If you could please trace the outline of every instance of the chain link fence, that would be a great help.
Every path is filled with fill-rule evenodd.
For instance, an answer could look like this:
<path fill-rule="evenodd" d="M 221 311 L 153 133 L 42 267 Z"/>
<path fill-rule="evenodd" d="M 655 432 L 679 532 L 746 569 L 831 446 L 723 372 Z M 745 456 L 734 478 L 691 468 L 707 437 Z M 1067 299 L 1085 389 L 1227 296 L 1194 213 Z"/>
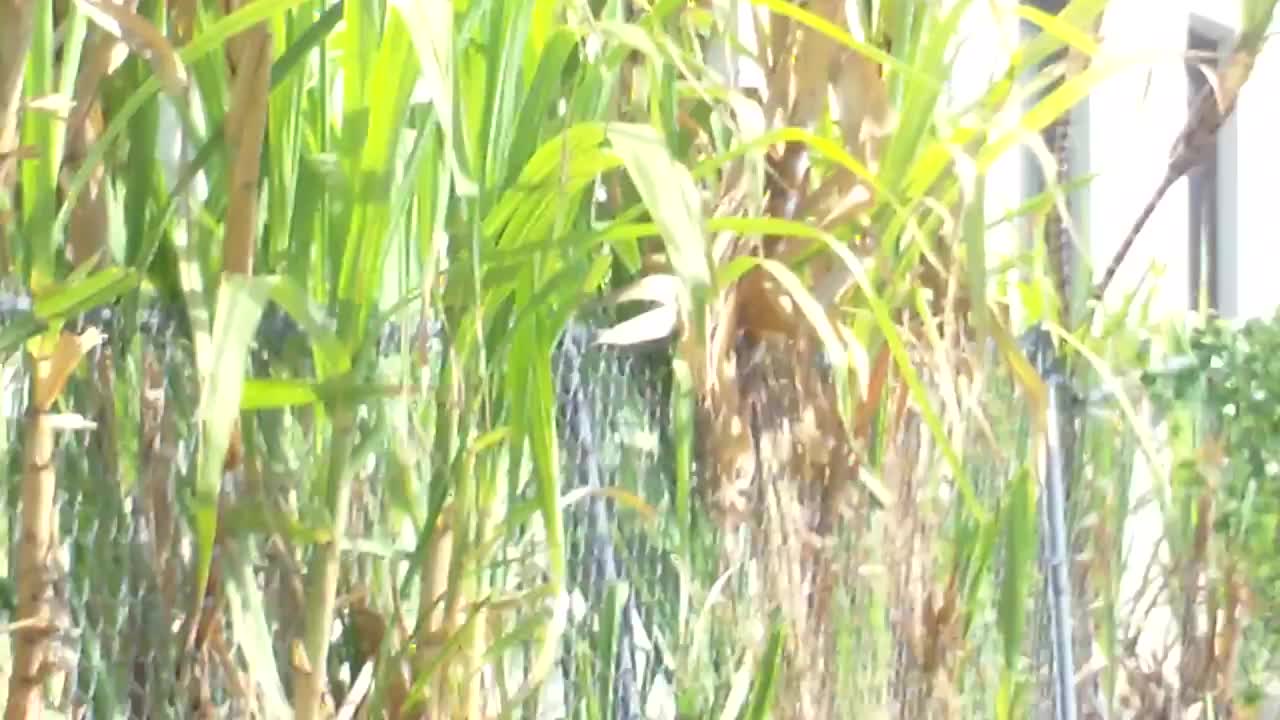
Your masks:
<path fill-rule="evenodd" d="M 920 680 L 938 677 L 920 630 L 952 631 L 920 621 L 930 613 L 936 621 L 944 609 L 919 567 L 911 577 L 921 590 L 898 595 L 883 578 L 899 572 L 895 559 L 925 565 L 938 559 L 945 536 L 909 548 L 941 525 L 904 530 L 901 509 L 857 510 L 845 535 L 791 525 L 785 504 L 835 502 L 820 492 L 786 500 L 778 491 L 792 481 L 783 466 L 764 463 L 761 443 L 753 507 L 759 518 L 731 528 L 689 517 L 700 546 L 682 540 L 678 512 L 670 349 L 617 350 L 595 344 L 598 319 L 572 322 L 553 352 L 564 492 L 576 498 L 565 509 L 571 619 L 536 717 L 674 718 L 707 715 L 719 704 L 742 700 L 744 679 L 758 674 L 763 632 L 779 606 L 821 623 L 789 637 L 783 666 L 824 679 L 811 687 L 800 677 L 781 683 L 782 698 L 820 686 L 829 701 L 897 709 L 891 716 L 952 717 L 948 710 L 919 704 L 921 696 L 940 692 Z M 293 652 L 306 604 L 297 559 L 275 534 L 238 533 L 264 522 L 245 507 L 232 507 L 223 521 L 240 540 L 219 545 L 222 589 L 197 602 L 188 596 L 194 573 L 194 540 L 186 520 L 192 479 L 197 395 L 182 318 L 155 306 L 142 312 L 136 352 L 125 351 L 126 332 L 110 309 L 77 321 L 102 327 L 114 338 L 88 358 L 86 380 L 72 384 L 67 404 L 98 424 L 96 429 L 58 435 L 57 663 L 50 670 L 60 707 L 67 717 L 245 717 L 264 666 L 276 673 L 283 698 L 289 694 Z M 1029 604 L 1038 717 L 1066 720 L 1098 716 L 1078 706 L 1071 677 L 1085 659 L 1072 655 L 1071 626 L 1088 624 L 1079 603 L 1072 607 L 1069 529 L 1080 519 L 1066 510 L 1061 451 L 1051 445 L 1025 449 L 1043 460 L 1049 483 L 1040 494 L 1042 587 Z M 12 614 L 14 556 L 18 546 L 20 435 L 27 383 L 16 353 L 2 366 L 4 386 L 5 537 L 0 603 Z M 285 497 L 288 483 L 313 472 L 308 421 L 268 417 L 251 432 L 289 441 L 245 444 L 266 454 L 265 469 L 240 474 L 223 495 L 232 499 L 258 483 Z M 264 317 L 253 359 L 254 372 L 307 373 L 309 360 L 297 328 L 274 308 Z M 935 472 L 923 459 L 937 456 L 918 417 L 904 424 L 896 455 L 880 461 L 924 476 Z M 375 525 L 394 488 L 386 483 L 362 483 L 354 496 L 353 534 Z M 406 342 L 444 343 L 439 331 L 418 323 L 407 333 L 393 322 L 379 340 L 384 353 L 395 353 Z M 771 541 L 811 564 L 824 557 L 832 573 L 793 580 Z M 992 404 L 1003 425 L 1029 427 L 1033 421 L 1021 400 Z M 343 566 L 353 587 L 377 584 L 377 565 L 354 557 Z M 838 704 L 779 707 L 779 717 L 837 717 Z M 254 631 L 243 611 L 246 593 L 258 595 L 270 623 Z M 341 689 L 355 685 L 359 664 L 340 660 L 329 669 Z M 335 630 L 335 643 L 360 645 L 361 637 L 346 618 Z M 993 465 L 982 472 L 992 489 L 1013 472 L 1013 465 Z M 983 696 L 950 709 L 963 714 L 991 706 L 985 680 Z M 1050 356 L 1027 345 L 1040 371 L 1052 376 Z M 978 678 L 992 650 L 957 675 Z M 277 458 L 272 454 L 293 443 L 305 457 Z M 885 598 L 912 599 L 922 607 L 885 607 Z M 24 302 L 0 301 L 0 314 L 23 310 Z M 759 378 L 762 387 L 788 381 L 783 374 Z M 801 407 L 777 412 L 781 429 Z M 757 413 L 754 432 L 760 434 L 768 413 Z"/>
<path fill-rule="evenodd" d="M 575 621 L 566 637 L 562 668 L 566 708 L 581 707 L 582 695 L 598 693 L 613 719 L 630 720 L 651 717 L 645 708 L 672 704 L 672 664 L 662 645 L 671 635 L 654 633 L 657 628 L 671 628 L 670 601 L 680 593 L 676 569 L 669 559 L 675 555 L 674 537 L 633 509 L 627 509 L 601 495 L 589 496 L 565 513 Z M 674 512 L 669 393 L 670 383 L 666 354 L 655 350 L 646 355 L 622 352 L 594 344 L 595 327 L 576 323 L 563 335 L 555 361 L 566 490 L 612 488 L 632 493 L 658 513 Z"/>
<path fill-rule="evenodd" d="M 194 360 L 181 314 L 155 305 L 140 312 L 136 332 L 141 347 L 129 357 L 129 335 L 117 307 L 105 307 L 69 323 L 73 331 L 95 326 L 109 339 L 87 358 L 89 382 L 72 382 L 66 404 L 98 424 L 93 431 L 60 434 L 58 441 L 58 576 L 54 592 L 61 606 L 54 694 L 63 713 L 78 717 L 243 717 L 246 649 L 235 647 L 232 613 L 194 607 L 185 590 L 194 581 L 194 539 L 184 516 L 195 466 L 196 396 Z M 585 692 L 613 700 L 612 718 L 642 718 L 646 701 L 670 705 L 672 682 L 659 640 L 644 630 L 654 612 L 651 603 L 671 593 L 676 569 L 664 559 L 666 539 L 648 514 L 621 510 L 602 494 L 588 494 L 565 510 L 573 617 L 557 672 L 548 685 L 558 687 L 566 717 L 582 711 Z M 593 346 L 593 328 L 577 324 L 564 333 L 555 363 L 565 491 L 610 488 L 627 490 L 659 512 L 669 511 L 670 462 L 663 354 L 612 353 Z M 5 532 L 9 541 L 0 601 L 10 614 L 14 608 L 13 558 L 19 544 L 21 437 L 28 375 L 17 352 L 4 365 L 4 441 L 7 475 Z M 295 566 L 286 549 L 268 544 L 260 555 L 286 567 L 240 568 L 254 577 L 274 614 L 270 631 L 276 666 L 288 668 L 290 618 L 301 618 Z M 311 370 L 301 331 L 283 312 L 271 305 L 259 329 L 251 363 L 258 375 L 274 370 L 305 376 Z M 369 483 L 356 492 L 357 518 L 374 521 L 386 489 Z M 32 308 L 29 299 L 0 296 L 0 324 Z M 400 351 L 401 326 L 391 322 L 378 340 L 383 355 Z M 600 608 L 616 603 L 612 629 L 606 632 Z M 607 634 L 612 640 L 609 654 L 598 648 Z M 356 561 L 346 571 L 363 575 Z M 190 643 L 205 657 L 192 658 Z M 141 388 L 137 397 L 120 388 Z M 432 328 L 438 351 L 440 329 Z M 228 487 L 225 497 L 245 488 Z"/>

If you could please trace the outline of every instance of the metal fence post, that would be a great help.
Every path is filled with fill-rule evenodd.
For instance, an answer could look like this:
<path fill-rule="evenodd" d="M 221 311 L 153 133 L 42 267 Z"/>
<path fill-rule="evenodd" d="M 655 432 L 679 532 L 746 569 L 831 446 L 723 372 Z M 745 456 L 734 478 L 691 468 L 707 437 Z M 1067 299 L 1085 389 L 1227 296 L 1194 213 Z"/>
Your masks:
<path fill-rule="evenodd" d="M 1054 705 L 1057 720 L 1078 720 L 1077 699 L 1074 684 L 1075 661 L 1074 657 L 1072 592 L 1069 574 L 1070 547 L 1066 529 L 1066 497 L 1063 473 L 1064 463 L 1062 442 L 1061 409 L 1063 386 L 1067 381 L 1060 368 L 1051 339 L 1045 329 L 1037 327 L 1029 332 L 1029 356 L 1045 382 L 1048 396 L 1045 429 L 1044 501 L 1041 506 L 1045 515 L 1043 526 L 1048 530 L 1044 563 L 1047 576 L 1052 646 Z"/>

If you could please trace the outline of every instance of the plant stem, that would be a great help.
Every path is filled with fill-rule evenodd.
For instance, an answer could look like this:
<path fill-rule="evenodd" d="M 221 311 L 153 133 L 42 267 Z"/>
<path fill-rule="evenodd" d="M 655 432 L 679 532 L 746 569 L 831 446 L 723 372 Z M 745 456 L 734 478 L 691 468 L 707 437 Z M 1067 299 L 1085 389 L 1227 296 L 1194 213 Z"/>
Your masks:
<path fill-rule="evenodd" d="M 37 0 L 0 0 L 0 213 L 7 211 L 11 183 L 17 175 L 17 152 L 19 143 L 18 120 L 22 97 L 22 85 L 27 55 L 31 44 Z M 9 243 L 5 237 L 9 233 L 8 222 L 0 221 L 0 273 L 7 273 L 10 262 Z"/>
<path fill-rule="evenodd" d="M 329 542 L 315 551 L 308 569 L 307 603 L 304 644 L 309 667 L 300 673 L 294 692 L 295 717 L 301 720 L 312 720 L 322 717 L 321 708 L 327 681 L 326 675 L 330 635 L 335 609 L 340 567 L 341 544 L 346 534 L 349 518 L 351 487 L 347 468 L 354 444 L 354 414 L 348 406 L 335 408 L 333 416 L 332 444 L 330 453 L 326 491 L 332 524 Z"/>
<path fill-rule="evenodd" d="M 43 710 L 42 687 L 52 631 L 52 574 L 48 561 L 52 554 L 54 528 L 53 517 L 56 478 L 53 466 L 54 431 L 47 412 L 33 405 L 28 413 L 26 428 L 26 452 L 22 491 L 22 524 L 18 562 L 16 623 L 22 628 L 14 632 L 13 666 L 5 715 L 5 720 L 21 720 L 41 717 Z"/>

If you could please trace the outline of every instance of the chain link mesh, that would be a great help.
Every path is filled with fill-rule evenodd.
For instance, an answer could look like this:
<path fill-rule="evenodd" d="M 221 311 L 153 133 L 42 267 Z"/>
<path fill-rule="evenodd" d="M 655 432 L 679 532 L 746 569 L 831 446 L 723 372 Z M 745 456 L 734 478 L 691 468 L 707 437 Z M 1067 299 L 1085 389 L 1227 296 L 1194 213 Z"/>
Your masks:
<path fill-rule="evenodd" d="M 567 510 L 565 520 L 576 622 L 566 634 L 563 667 L 566 708 L 578 707 L 583 695 L 582 676 L 611 679 L 601 695 L 612 700 L 612 716 L 621 720 L 645 717 L 645 703 L 657 688 L 671 687 L 670 666 L 653 634 L 654 624 L 671 618 L 655 618 L 656 608 L 680 591 L 669 559 L 671 536 L 662 537 L 644 515 L 597 494 Z M 566 490 L 611 488 L 628 492 L 660 514 L 673 512 L 670 453 L 669 386 L 664 355 L 621 352 L 593 344 L 594 329 L 588 324 L 575 324 L 564 334 L 555 359 Z M 612 648 L 602 648 L 599 641 L 610 622 L 617 626 Z"/>
<path fill-rule="evenodd" d="M 652 520 L 672 517 L 676 509 L 670 349 L 616 350 L 594 343 L 595 318 L 571 323 L 553 352 L 564 493 L 576 497 L 564 512 L 572 612 L 556 668 L 538 718 L 581 717 L 590 710 L 621 720 L 674 716 L 687 683 L 689 614 L 709 613 L 703 660 L 730 686 L 748 658 L 732 649 L 757 636 L 773 603 L 800 603 L 812 613 L 821 589 L 788 576 L 788 556 L 769 556 L 769 542 L 798 543 L 785 552 L 831 560 L 831 606 L 798 642 L 827 637 L 822 648 L 787 645 L 785 689 L 802 690 L 815 681 L 831 699 L 906 713 L 923 708 L 928 659 L 920 656 L 919 606 L 884 607 L 885 588 L 872 572 L 876 567 L 903 582 L 900 599 L 935 603 L 922 568 L 938 560 L 940 536 L 922 545 L 920 539 L 943 528 L 894 525 L 910 519 L 860 511 L 847 518 L 849 531 L 819 553 L 795 539 L 817 534 L 817 525 L 799 528 L 793 508 L 829 502 L 817 486 L 791 498 L 777 492 L 791 482 L 785 465 L 760 461 L 752 502 L 764 515 L 735 531 L 703 527 L 713 551 L 698 595 L 678 557 L 689 554 L 674 523 Z M 238 645 L 234 592 L 223 592 L 196 606 L 186 590 L 193 584 L 194 540 L 182 511 L 190 501 L 197 401 L 193 358 L 179 319 L 149 307 L 133 355 L 110 343 L 88 357 L 88 382 L 73 382 L 68 404 L 99 424 L 95 431 L 59 434 L 57 595 L 59 602 L 56 679 L 62 709 L 72 717 L 245 717 L 253 648 Z M 234 587 L 236 572 L 259 588 L 269 615 L 266 637 L 287 694 L 293 650 L 306 600 L 298 583 L 303 571 L 289 553 L 267 539 L 251 553 L 235 542 L 220 546 L 224 588 Z M 903 424 L 892 456 L 880 459 L 909 493 L 936 470 L 920 463 L 937 455 L 919 417 Z M 257 373 L 285 365 L 303 374 L 309 358 L 290 349 L 300 332 L 275 309 L 265 317 L 253 361 Z M 5 447 L 10 478 L 21 477 L 20 434 L 26 379 L 15 354 L 4 367 Z M 1051 717 L 1052 656 L 1047 651 L 1048 616 L 1040 592 L 1030 611 L 1035 686 L 1041 689 L 1035 717 Z M 393 489 L 389 483 L 361 482 L 353 498 L 353 529 L 373 528 Z M 16 481 L 5 484 L 9 549 L 5 574 L 12 579 L 21 509 Z M 256 434 L 281 434 L 305 449 L 312 441 L 307 420 L 258 425 Z M 376 585 L 378 566 L 358 555 L 343 562 L 352 587 Z M 784 429 L 799 407 L 757 407 L 754 433 L 770 421 Z M 1003 405 L 982 402 L 1006 424 L 1031 423 L 1020 400 Z M 781 717 L 837 717 L 838 706 L 781 708 Z M 330 668 L 339 689 L 351 688 L 357 670 L 338 664 Z M 309 477 L 311 458 L 281 460 L 292 477 Z M 765 388 L 793 380 L 776 368 L 751 381 Z M 381 340 L 388 353 L 405 340 L 394 325 Z M 1013 468 L 1003 466 L 979 480 L 995 487 Z M 707 601 L 712 586 L 727 599 L 728 610 Z M 860 625 L 869 617 L 889 626 L 887 635 Z M 334 642 L 359 642 L 359 633 L 347 627 Z M 285 482 L 269 473 L 236 482 Z M 960 675 L 989 682 L 978 665 Z M 972 389 L 1012 398 L 1006 388 Z M 260 558 L 257 566 L 243 566 L 241 556 Z M 114 390 L 120 386 L 142 389 L 134 396 Z M 84 320 L 110 325 L 110 314 Z M 3 586 L 12 611 L 11 579 Z"/>

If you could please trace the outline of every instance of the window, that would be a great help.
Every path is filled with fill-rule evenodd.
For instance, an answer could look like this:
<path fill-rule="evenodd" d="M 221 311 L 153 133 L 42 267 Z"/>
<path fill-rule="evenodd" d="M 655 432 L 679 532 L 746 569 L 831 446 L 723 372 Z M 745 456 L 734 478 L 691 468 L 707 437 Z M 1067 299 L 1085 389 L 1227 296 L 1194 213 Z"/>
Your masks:
<path fill-rule="evenodd" d="M 1191 309 L 1220 310 L 1219 271 L 1220 250 L 1219 245 L 1220 221 L 1218 195 L 1219 177 L 1219 155 L 1222 143 L 1220 139 L 1204 162 L 1190 173 L 1188 178 L 1189 190 L 1188 244 L 1189 262 L 1189 299 Z M 1202 31 L 1194 21 L 1189 28 L 1187 41 L 1188 111 L 1203 91 L 1211 86 L 1206 73 L 1216 71 L 1220 55 L 1220 40 L 1212 34 Z"/>

